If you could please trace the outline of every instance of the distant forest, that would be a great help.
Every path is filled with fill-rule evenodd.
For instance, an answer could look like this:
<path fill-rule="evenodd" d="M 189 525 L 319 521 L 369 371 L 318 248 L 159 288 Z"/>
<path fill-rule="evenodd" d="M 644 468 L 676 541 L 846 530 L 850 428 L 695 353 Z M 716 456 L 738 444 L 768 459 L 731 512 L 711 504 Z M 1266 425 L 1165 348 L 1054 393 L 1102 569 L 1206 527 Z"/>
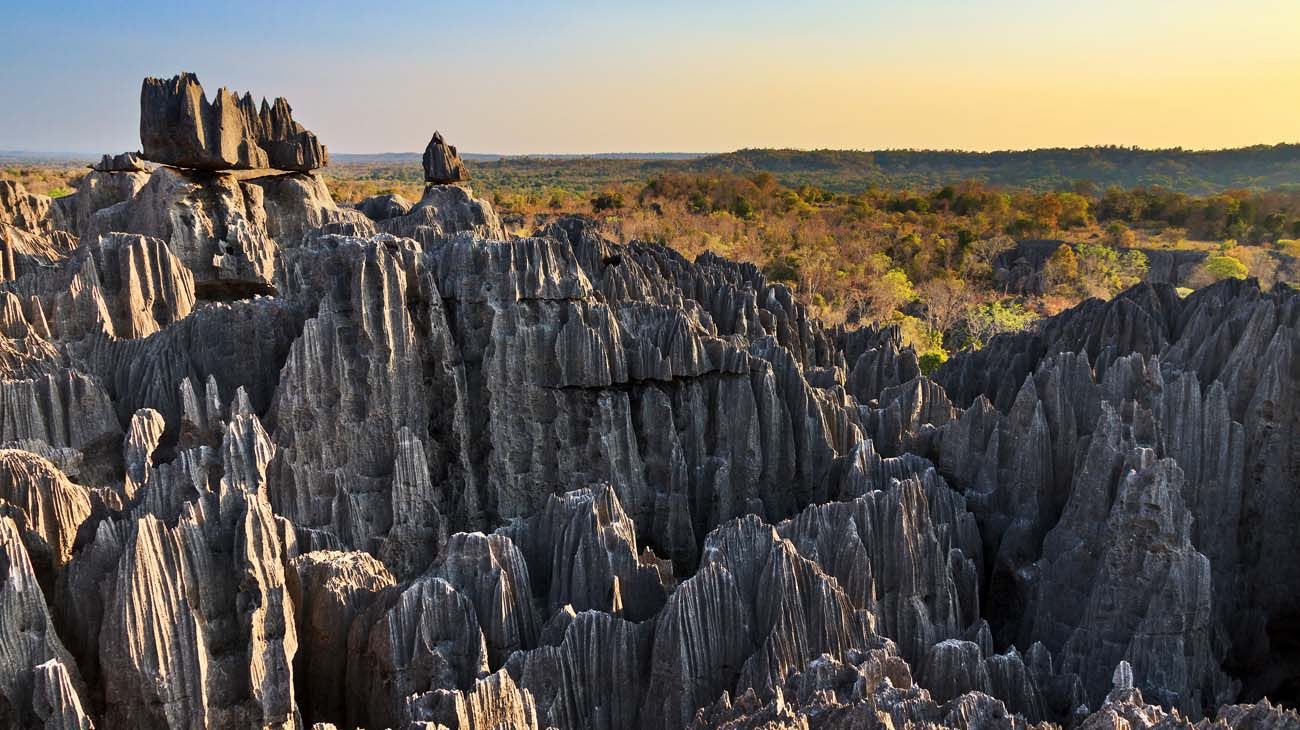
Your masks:
<path fill-rule="evenodd" d="M 540 191 L 557 188 L 584 195 L 666 173 L 727 173 L 746 176 L 767 172 L 783 185 L 792 188 L 809 185 L 837 193 L 859 193 L 870 190 L 934 189 L 962 181 L 1032 191 L 1070 191 L 1094 197 L 1109 188 L 1158 188 L 1177 193 L 1205 195 L 1231 190 L 1300 190 L 1300 144 L 1277 144 L 1223 150 L 1145 149 L 1114 146 L 986 152 L 927 150 L 849 151 L 845 150 L 746 149 L 722 154 L 656 153 L 512 156 L 465 153 L 476 188 Z M 325 174 L 348 180 L 363 179 L 419 185 L 422 181 L 419 152 L 376 154 L 334 154 Z M 79 165 L 91 161 L 89 157 L 0 151 L 0 166 L 54 166 L 61 162 Z"/>
<path fill-rule="evenodd" d="M 1194 151 L 1179 149 L 1151 150 L 1116 146 L 991 152 L 904 150 L 889 151 L 793 150 L 751 149 L 700 158 L 683 163 L 693 171 L 719 170 L 741 174 L 771 172 L 785 185 L 814 185 L 838 192 L 859 191 L 872 186 L 897 189 L 938 187 L 961 179 L 1040 191 L 1070 189 L 1089 184 L 1098 187 L 1158 187 L 1191 194 L 1206 194 L 1241 188 L 1274 190 L 1300 186 L 1300 144 L 1281 144 L 1212 151 Z"/>
<path fill-rule="evenodd" d="M 1283 190 L 1300 188 L 1300 143 L 1208 151 L 1175 149 L 1153 150 L 1114 146 L 991 152 L 912 150 L 875 151 L 756 149 L 692 157 L 687 155 L 515 156 L 465 155 L 475 178 L 487 188 L 540 189 L 555 187 L 585 193 L 670 172 L 725 173 L 744 175 L 767 172 L 788 188 L 810 185 L 838 193 L 856 193 L 873 188 L 891 190 L 936 188 L 962 180 L 1035 191 L 1069 190 L 1090 196 L 1108 188 L 1158 188 L 1201 196 L 1233 189 Z M 335 155 L 334 167 L 369 167 L 377 179 L 403 179 L 418 183 L 419 156 L 411 153 L 388 155 Z"/>

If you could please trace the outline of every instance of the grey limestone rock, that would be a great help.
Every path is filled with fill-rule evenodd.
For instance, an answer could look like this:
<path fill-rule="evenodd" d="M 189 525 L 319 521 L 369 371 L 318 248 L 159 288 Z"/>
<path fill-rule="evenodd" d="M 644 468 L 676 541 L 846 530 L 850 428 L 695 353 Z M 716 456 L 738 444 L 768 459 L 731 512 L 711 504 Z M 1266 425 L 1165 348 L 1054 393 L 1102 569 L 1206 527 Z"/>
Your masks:
<path fill-rule="evenodd" d="M 11 180 L 0 180 L 0 228 L 14 228 L 31 233 L 48 235 L 58 230 L 66 230 L 66 223 L 61 210 L 49 196 L 29 193 L 21 183 Z"/>
<path fill-rule="evenodd" d="M 36 726 L 48 730 L 93 730 L 93 723 L 84 708 L 69 668 L 57 659 L 51 659 L 35 667 L 34 674 L 33 701 L 33 713 L 37 722 Z"/>
<path fill-rule="evenodd" d="M 347 658 L 348 722 L 358 725 L 396 726 L 401 720 L 407 696 L 441 689 L 470 691 L 476 680 L 489 672 L 488 652 L 472 602 L 442 578 L 422 577 L 408 585 L 391 588 L 381 593 L 354 621 L 349 633 Z"/>
<path fill-rule="evenodd" d="M 473 602 L 487 646 L 491 665 L 499 668 L 508 656 L 516 651 L 537 646 L 541 629 L 533 603 L 528 565 L 519 549 L 505 536 L 476 533 L 458 533 L 452 536 L 437 564 L 431 568 L 433 573 L 444 579 Z"/>
<path fill-rule="evenodd" d="M 658 613 L 672 584 L 671 568 L 638 550 L 634 525 L 623 509 L 613 489 L 608 484 L 551 497 L 540 513 L 504 530 L 529 560 L 535 593 L 548 596 L 545 614 L 550 615 L 565 605 L 576 611 L 597 610 L 641 621 Z"/>
<path fill-rule="evenodd" d="M 495 730 L 500 727 L 515 730 L 535 730 L 539 727 L 536 707 L 531 693 L 518 687 L 507 672 L 502 670 L 475 682 L 474 687 L 467 692 L 456 690 L 438 690 L 407 698 L 404 715 L 404 728 L 425 727 L 422 723 L 434 723 L 438 726 L 468 730 Z"/>
<path fill-rule="evenodd" d="M 298 645 L 291 603 L 284 579 L 285 552 L 274 517 L 261 491 L 225 485 L 190 505 L 174 528 L 148 514 L 132 523 L 122 536 L 115 576 L 106 577 L 97 654 L 104 690 L 104 718 L 112 726 L 215 727 L 294 727 L 295 708 L 291 661 Z"/>
<path fill-rule="evenodd" d="M 241 284 L 252 287 L 268 287 L 274 279 L 276 247 L 268 232 L 263 188 L 243 181 L 230 173 L 180 170 L 161 166 L 151 174 L 148 182 L 130 198 L 94 213 L 82 231 L 83 236 L 92 240 L 102 234 L 113 232 L 134 233 L 164 240 L 171 251 L 193 274 L 202 296 L 217 298 Z"/>
<path fill-rule="evenodd" d="M 324 166 L 328 160 L 326 149 L 311 132 L 295 121 L 287 101 L 281 97 L 269 105 L 264 98 L 259 109 L 249 93 L 241 97 L 222 87 L 210 103 L 195 74 L 183 73 L 170 79 L 146 78 L 142 84 L 140 130 L 144 159 L 168 165 L 205 170 L 224 170 L 270 168 L 303 172 Z"/>
<path fill-rule="evenodd" d="M 387 193 L 366 198 L 356 205 L 357 209 L 373 221 L 379 222 L 403 216 L 410 212 L 413 204 L 402 196 L 395 193 Z"/>
<path fill-rule="evenodd" d="M 469 175 L 454 146 L 447 144 L 440 132 L 435 132 L 426 148 L 423 157 L 423 164 L 425 179 L 429 183 L 440 185 L 462 182 L 468 179 Z"/>
<path fill-rule="evenodd" d="M 83 237 L 88 232 L 90 222 L 96 212 L 133 198 L 149 181 L 152 167 L 126 171 L 101 170 L 96 166 L 75 183 L 75 193 L 58 199 L 54 202 L 61 208 L 68 232 Z"/>
<path fill-rule="evenodd" d="M 4 448 L 0 453 L 0 512 L 4 513 L 21 536 L 33 568 L 47 591 L 53 589 L 55 575 L 70 561 L 79 529 L 92 513 L 92 495 L 90 490 L 71 482 L 63 472 L 44 458 L 28 451 Z"/>
<path fill-rule="evenodd" d="M 364 552 L 315 551 L 296 557 L 286 577 L 296 614 L 295 621 L 299 631 L 299 650 L 294 659 L 294 672 L 297 682 L 296 691 L 299 707 L 305 721 L 312 722 L 323 718 L 340 720 L 345 717 L 348 696 L 347 681 L 348 636 L 352 623 L 375 599 L 382 590 L 394 585 L 393 578 L 380 562 Z"/>
<path fill-rule="evenodd" d="M 455 185 L 428 185 L 420 200 L 398 215 L 374 219 L 379 230 L 399 236 L 413 238 L 426 247 L 431 247 L 461 232 L 469 232 L 488 240 L 503 240 L 507 238 L 502 222 L 489 201 L 475 198 L 466 187 Z"/>
<path fill-rule="evenodd" d="M 0 593 L 0 663 L 0 722 L 10 727 L 62 727 L 61 722 L 68 721 L 81 714 L 80 695 L 85 690 L 71 657 L 58 637 L 42 591 L 24 546 L 18 526 L 8 516 L 0 516 L 0 574 L 4 579 L 4 586 Z M 61 678 L 58 673 L 49 663 L 61 668 Z"/>
<path fill-rule="evenodd" d="M 99 172 L 139 172 L 148 170 L 145 162 L 137 152 L 126 152 L 115 155 L 104 154 L 100 162 L 91 165 L 92 170 Z"/>
<path fill-rule="evenodd" d="M 82 245 L 53 272 L 25 275 L 10 285 L 10 290 L 38 304 L 51 337 L 64 342 L 73 341 L 92 333 L 127 339 L 147 336 L 188 315 L 196 304 L 194 276 L 162 240 L 141 235 L 110 233 L 101 235 Z"/>

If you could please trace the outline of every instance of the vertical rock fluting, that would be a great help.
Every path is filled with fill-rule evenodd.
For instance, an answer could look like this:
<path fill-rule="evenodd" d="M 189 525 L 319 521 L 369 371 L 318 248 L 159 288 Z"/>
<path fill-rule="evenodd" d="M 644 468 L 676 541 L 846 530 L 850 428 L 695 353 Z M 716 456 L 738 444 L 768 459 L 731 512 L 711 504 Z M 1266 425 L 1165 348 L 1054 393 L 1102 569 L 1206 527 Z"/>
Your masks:
<path fill-rule="evenodd" d="M 284 572 L 291 548 L 265 497 L 264 468 L 270 457 L 270 443 L 251 415 L 235 415 L 227 428 L 217 467 L 221 479 L 184 506 L 173 525 L 147 513 L 101 521 L 90 543 L 71 562 L 58 592 L 68 635 L 73 637 L 80 666 L 89 666 L 103 692 L 97 701 L 108 726 L 173 727 L 294 727 L 295 709 L 291 662 L 298 642 Z"/>
<path fill-rule="evenodd" d="M 57 468 L 47 460 L 27 450 L 0 449 L 0 513 L 8 515 L 24 542 L 28 559 L 47 591 L 52 590 L 55 576 L 71 559 L 78 530 L 91 514 L 92 502 L 90 491 L 72 482 Z"/>
<path fill-rule="evenodd" d="M 639 621 L 655 616 L 663 605 L 671 580 L 671 566 L 660 564 L 651 553 L 638 553 L 635 526 L 625 513 L 613 489 L 606 484 L 590 489 L 579 490 L 550 498 L 541 512 L 506 531 L 533 567 L 531 575 L 537 594 L 547 596 L 545 615 L 549 616 L 565 605 L 577 611 L 597 610 Z"/>
<path fill-rule="evenodd" d="M 57 635 L 39 583 L 27 554 L 18 526 L 8 516 L 0 516 L 0 576 L 4 582 L 0 595 L 0 723 L 8 727 L 56 727 L 84 716 L 79 696 L 84 690 L 70 655 Z"/>
<path fill-rule="evenodd" d="M 115 466 L 122 436 L 122 429 L 115 415 L 111 398 L 97 378 L 72 369 L 60 369 L 45 375 L 20 379 L 0 379 L 0 443 L 14 443 L 42 449 L 69 449 L 79 452 L 84 472 L 94 472 L 99 479 L 117 471 Z"/>
<path fill-rule="evenodd" d="M 353 621 L 370 605 L 381 591 L 394 585 L 393 578 L 377 560 L 364 552 L 314 551 L 295 558 L 288 574 L 288 585 L 296 613 L 295 621 L 299 634 L 299 650 L 294 659 L 295 691 L 304 721 L 308 723 L 331 720 L 342 721 L 346 713 L 348 697 L 347 674 L 348 638 Z"/>
<path fill-rule="evenodd" d="M 100 333 L 108 336 L 129 339 L 144 337 L 186 317 L 195 305 L 195 288 L 193 276 L 160 239 L 120 233 L 109 233 L 98 236 L 82 246 L 63 264 L 57 275 L 39 277 L 28 275 L 13 283 L 12 290 L 38 302 L 52 337 L 65 341 L 75 341 L 89 334 Z"/>
<path fill-rule="evenodd" d="M 293 727 L 294 703 L 291 662 L 297 643 L 290 602 L 284 583 L 283 552 L 270 508 L 258 494 L 235 490 L 231 495 L 211 495 L 171 528 L 149 515 L 138 520 L 124 544 L 116 575 L 108 589 L 98 653 L 105 692 L 105 717 L 111 723 L 124 726 Z"/>
<path fill-rule="evenodd" d="M 90 222 L 95 213 L 131 199 L 150 181 L 150 171 L 144 168 L 125 170 L 106 170 L 97 165 L 91 171 L 75 182 L 75 193 L 56 200 L 55 204 L 60 207 L 69 233 L 85 238 L 89 229 Z"/>
<path fill-rule="evenodd" d="M 1184 476 L 1174 459 L 1157 459 L 1153 451 L 1135 446 L 1123 436 L 1124 425 L 1109 405 L 1103 405 L 1102 416 L 1059 524 L 1047 535 L 1036 571 L 1041 576 L 1025 631 L 1028 641 L 1041 641 L 1057 654 L 1063 671 L 1079 673 L 1092 703 L 1099 704 L 1108 686 L 1111 668 L 1122 659 L 1130 662 L 1140 685 L 1168 705 L 1193 714 L 1227 699 L 1233 693 L 1219 667 L 1222 657 L 1215 645 L 1210 563 L 1191 543 L 1192 517 L 1184 504 Z"/>
<path fill-rule="evenodd" d="M 395 726 L 401 720 L 406 697 L 440 689 L 469 691 L 476 680 L 489 671 L 487 648 L 472 602 L 441 578 L 423 577 L 404 587 L 392 588 L 380 594 L 353 623 L 349 633 L 347 674 L 348 702 L 348 722 L 357 725 Z"/>
<path fill-rule="evenodd" d="M 508 656 L 516 651 L 531 648 L 537 645 L 541 626 L 533 604 L 528 565 L 519 549 L 506 536 L 477 533 L 458 533 L 451 537 L 442 556 L 432 570 L 472 601 L 484 635 L 491 665 L 495 668 L 500 667 Z"/>
<path fill-rule="evenodd" d="M 286 269 L 285 292 L 317 310 L 285 367 L 272 419 L 283 456 L 272 502 L 299 526 L 329 529 L 351 548 L 377 550 L 404 577 L 423 566 L 400 552 L 429 557 L 441 520 L 474 528 L 539 511 L 550 496 L 595 482 L 609 482 L 632 519 L 650 532 L 649 543 L 683 565 L 694 564 L 700 537 L 721 520 L 758 508 L 782 515 L 815 498 L 839 448 L 847 451 L 857 430 L 854 410 L 806 384 L 795 361 L 775 342 L 761 340 L 751 354 L 713 333 L 711 317 L 697 310 L 689 317 L 641 298 L 614 306 L 591 301 L 591 283 L 574 254 L 548 238 L 495 243 L 458 238 L 423 256 L 398 239 L 323 238 L 317 242 L 318 258 L 294 258 Z M 428 471 L 428 487 L 398 476 Z M 664 426 L 679 419 L 688 430 L 684 435 Z M 449 490 L 441 485 L 463 478 L 466 489 Z M 779 370 L 758 361 L 763 354 L 779 361 Z M 430 399 L 449 404 L 435 411 L 424 410 Z M 793 493 L 783 487 L 794 477 L 801 487 Z M 350 449 L 328 449 L 330 443 L 351 443 Z"/>
<path fill-rule="evenodd" d="M 283 367 L 274 405 L 275 438 L 281 448 L 272 500 L 279 512 L 301 527 L 328 528 L 345 547 L 382 552 L 402 578 L 422 569 L 435 555 L 445 532 L 441 515 L 451 500 L 436 492 L 430 474 L 457 467 L 443 454 L 455 444 L 428 450 L 432 400 L 430 380 L 440 377 L 454 399 L 457 372 L 444 351 L 439 373 L 430 349 L 438 344 L 427 329 L 441 317 L 441 298 L 429 298 L 426 312 L 412 312 L 406 302 L 417 299 L 428 275 L 411 249 L 381 245 L 364 247 L 344 241 L 337 254 L 344 271 L 322 294 L 316 316 L 306 322 Z"/>
<path fill-rule="evenodd" d="M 264 99 L 259 110 L 250 94 L 240 97 L 223 87 L 209 103 L 195 74 L 183 73 L 170 79 L 146 78 L 142 84 L 140 132 L 144 158 L 173 166 L 209 170 L 273 168 L 285 170 L 306 171 L 326 165 L 328 159 L 326 150 L 313 134 L 294 121 L 287 101 L 279 97 L 270 105 Z"/>
<path fill-rule="evenodd" d="M 1251 282 L 1225 282 L 1180 300 L 1161 287 L 1139 287 L 1111 303 L 1089 302 L 1049 323 L 1040 334 L 995 342 L 982 358 L 1028 357 L 1024 342 L 1048 342 L 1047 349 L 1077 346 L 1086 354 L 1030 358 L 1018 372 L 1030 371 L 1005 418 L 980 397 L 934 441 L 940 466 L 958 484 L 971 484 L 967 494 L 994 559 L 987 605 L 998 608 L 1001 641 L 1024 640 L 1028 597 L 1050 583 L 1059 590 L 1084 590 L 1077 571 L 1038 561 L 1052 546 L 1046 539 L 1081 491 L 1118 490 L 1120 465 L 1132 448 L 1143 447 L 1176 465 L 1177 509 L 1190 518 L 1188 548 L 1208 561 L 1208 598 L 1175 600 L 1161 593 L 1161 615 L 1172 605 L 1198 605 L 1176 629 L 1159 629 L 1186 642 L 1183 667 L 1148 670 L 1151 661 L 1128 655 L 1148 696 L 1196 715 L 1233 694 L 1218 673 L 1204 667 L 1226 661 L 1232 666 L 1298 665 L 1286 639 L 1275 642 L 1268 625 L 1292 614 L 1278 587 L 1300 585 L 1281 555 L 1285 522 L 1297 509 L 1294 490 L 1276 488 L 1295 473 L 1296 394 L 1300 385 L 1293 366 L 1300 304 L 1286 289 L 1264 294 Z M 1144 609 L 1111 602 L 1104 611 L 1125 626 L 1124 641 L 1149 629 L 1135 628 Z M 1107 552 L 1107 534 L 1095 529 L 1073 539 L 1075 553 L 1101 556 Z M 967 358 L 937 376 L 960 389 L 972 382 L 974 361 Z M 1281 567 L 1266 580 L 1250 576 L 1259 562 L 1246 556 L 1264 545 Z M 1280 687 L 1276 673 L 1250 671 L 1253 697 Z M 1102 665 L 1120 658 L 1098 659 L 1089 671 L 1093 704 L 1104 687 Z M 1015 496 L 1023 474 L 1039 474 L 1039 488 L 1018 493 L 1037 497 L 1026 503 Z M 983 392 L 1005 399 L 1009 383 L 988 379 Z M 1081 456 L 1109 444 L 1111 467 Z M 1186 576 L 1184 593 L 1199 585 L 1199 572 L 1180 568 Z M 1031 412 L 1042 412 L 1042 425 L 1025 430 L 1026 417 Z M 1106 521 L 1105 500 L 1092 517 Z M 1213 615 L 1204 623 L 1202 602 L 1208 602 Z M 1035 631 L 1053 631 L 1034 619 Z M 1118 431 L 1131 433 L 1117 443 Z"/>
<path fill-rule="evenodd" d="M 641 699 L 649 674 L 651 625 L 633 623 L 606 613 L 587 611 L 576 615 L 564 633 L 563 641 L 557 646 L 547 646 L 513 655 L 507 665 L 510 675 L 536 702 L 540 725 L 608 730 L 638 726 Z"/>
<path fill-rule="evenodd" d="M 964 501 L 930 470 L 925 477 L 895 481 L 885 490 L 871 492 L 854 500 L 811 507 L 795 518 L 776 526 L 779 533 L 836 579 L 856 607 L 872 613 L 877 631 L 897 642 L 901 655 L 913 665 L 920 665 L 930 647 L 937 642 L 961 636 L 979 617 L 979 578 L 980 544 L 973 517 L 966 511 Z"/>
<path fill-rule="evenodd" d="M 539 727 L 536 708 L 531 693 L 518 687 L 507 673 L 503 670 L 476 681 L 471 691 L 441 690 L 408 697 L 403 716 L 407 727 L 421 727 L 420 723 L 434 723 L 438 726 L 468 730 L 495 730 L 500 727 L 515 730 L 535 730 Z"/>
<path fill-rule="evenodd" d="M 75 345 L 83 366 L 99 380 L 111 397 L 119 422 L 126 424 L 137 410 L 149 407 L 165 416 L 167 444 L 179 435 L 184 413 L 183 383 L 191 380 L 205 384 L 212 381 L 219 404 L 230 404 L 239 388 L 244 388 L 253 410 L 263 414 L 269 407 L 279 380 L 280 369 L 301 326 L 293 307 L 278 299 L 260 298 L 249 301 L 207 304 L 193 311 L 191 315 L 145 338 L 125 340 L 97 336 Z"/>
<path fill-rule="evenodd" d="M 38 726 L 50 730 L 93 730 L 93 723 L 83 707 L 68 666 L 57 660 L 52 659 L 36 667 L 33 691 L 33 712 Z"/>
<path fill-rule="evenodd" d="M 116 231 L 143 235 L 164 240 L 173 254 L 192 272 L 197 283 L 215 290 L 216 285 L 208 282 L 231 282 L 231 286 L 243 283 L 249 286 L 269 286 L 274 278 L 276 245 L 266 231 L 263 188 L 243 182 L 230 173 L 205 173 L 164 167 L 152 172 L 148 182 L 134 196 L 122 202 L 93 213 L 82 235 L 92 240 L 102 234 Z"/>

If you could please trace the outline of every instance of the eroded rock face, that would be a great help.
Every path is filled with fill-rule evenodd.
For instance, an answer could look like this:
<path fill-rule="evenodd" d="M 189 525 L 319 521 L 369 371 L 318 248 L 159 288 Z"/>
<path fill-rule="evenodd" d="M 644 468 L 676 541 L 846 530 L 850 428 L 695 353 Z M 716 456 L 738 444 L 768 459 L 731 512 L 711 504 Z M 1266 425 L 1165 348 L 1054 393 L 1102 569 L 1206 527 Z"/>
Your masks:
<path fill-rule="evenodd" d="M 247 282 L 251 284 L 271 285 L 274 275 L 275 244 L 266 231 L 266 215 L 262 188 L 245 183 L 229 173 L 184 171 L 162 166 L 151 174 L 148 183 L 129 199 L 94 213 L 82 235 L 92 239 L 102 234 L 114 231 L 139 234 L 163 240 L 192 273 L 197 282 Z"/>
<path fill-rule="evenodd" d="M 548 616 L 568 605 L 577 611 L 593 609 L 641 621 L 657 614 L 672 583 L 671 566 L 660 564 L 651 553 L 642 555 L 637 549 L 635 527 L 624 511 L 611 486 L 602 485 L 593 489 L 577 490 L 558 497 L 552 496 L 541 513 L 505 530 L 529 559 L 536 593 L 548 595 L 545 612 Z"/>
<path fill-rule="evenodd" d="M 102 687 L 103 718 L 108 726 L 157 727 L 294 727 L 296 711 L 291 663 L 297 647 L 297 634 L 284 570 L 292 546 L 286 543 L 281 526 L 265 500 L 264 465 L 271 453 L 246 441 L 240 421 L 252 416 L 236 416 L 228 429 L 218 467 L 224 475 L 185 507 L 174 525 L 149 514 L 101 522 L 91 543 L 70 565 L 63 595 L 77 603 L 68 606 L 65 621 L 76 640 L 82 666 L 91 665 Z"/>
<path fill-rule="evenodd" d="M 146 161 L 134 152 L 127 152 L 115 155 L 104 154 L 101 161 L 91 166 L 93 171 L 102 172 L 142 172 L 148 169 Z"/>
<path fill-rule="evenodd" d="M 0 720 L 6 727 L 61 727 L 60 722 L 75 722 L 84 717 L 79 696 L 84 690 L 70 655 L 57 635 L 40 586 L 24 546 L 19 527 L 8 516 L 0 516 L 0 575 L 5 580 L 0 595 Z M 85 727 L 79 722 L 71 727 Z"/>
<path fill-rule="evenodd" d="M 466 181 L 469 175 L 454 146 L 447 144 L 440 132 L 435 132 L 423 155 L 423 165 L 426 182 L 436 185 L 442 185 Z"/>
<path fill-rule="evenodd" d="M 142 86 L 140 133 L 144 158 L 161 164 L 204 170 L 226 170 L 270 168 L 304 172 L 324 166 L 328 160 L 327 152 L 314 135 L 295 121 L 287 101 L 281 97 L 269 105 L 264 98 L 259 109 L 249 93 L 241 97 L 222 87 L 210 103 L 195 74 L 183 73 L 170 79 L 146 78 Z"/>
<path fill-rule="evenodd" d="M 1050 322 L 1039 333 L 999 339 L 985 351 L 961 359 L 937 378 L 975 401 L 930 443 L 944 472 L 957 483 L 971 484 L 967 497 L 992 555 L 989 592 L 998 609 L 990 615 L 1000 642 L 1042 640 L 1084 677 L 1094 707 L 1104 690 L 1106 669 L 1124 654 L 1147 696 L 1195 716 L 1237 694 L 1214 667 L 1225 661 L 1234 666 L 1293 665 L 1297 658 L 1270 637 L 1267 616 L 1290 616 L 1275 587 L 1299 584 L 1287 560 L 1262 583 L 1250 554 L 1260 549 L 1280 558 L 1282 527 L 1297 512 L 1293 490 L 1277 490 L 1282 468 L 1294 470 L 1295 450 L 1278 448 L 1275 436 L 1295 433 L 1297 378 L 1282 372 L 1294 363 L 1300 305 L 1291 291 L 1261 292 L 1251 281 L 1215 285 L 1180 300 L 1165 287 L 1141 285 L 1108 303 L 1088 302 Z M 1159 529 L 1110 512 L 1129 474 L 1167 462 L 1155 483 L 1176 483 L 1147 500 L 1175 522 L 1188 519 L 1185 542 L 1180 528 Z M 1089 628 L 1065 651 L 1068 632 L 1059 621 L 1082 621 L 1090 590 L 1104 592 L 1108 641 L 1128 646 L 1105 657 L 1095 656 Z M 1169 570 L 1169 581 L 1114 567 L 1100 574 L 1080 569 L 1079 559 L 1094 567 L 1118 543 Z M 1141 618 L 1151 604 L 1180 618 L 1157 629 Z M 1246 689 L 1254 698 L 1279 687 L 1252 670 Z M 1032 616 L 1047 605 L 1057 605 L 1067 619 Z M 1003 376 L 978 375 L 977 360 L 988 363 Z M 1132 592 L 1143 595 L 1139 605 L 1119 598 Z M 1080 575 L 1093 575 L 1105 582 L 1091 587 Z M 1087 518 L 1075 513 L 1081 504 L 1092 504 Z M 1134 451 L 1148 454 L 1144 461 L 1132 461 Z M 1011 379 L 1031 370 L 1014 389 Z M 1128 524 L 1114 533 L 1102 526 Z"/>
<path fill-rule="evenodd" d="M 0 442 L 39 442 L 50 448 L 70 448 L 81 452 L 88 462 L 108 453 L 116 453 L 121 442 L 122 429 L 114 413 L 111 399 L 99 380 L 82 372 L 69 369 L 60 369 L 45 375 L 26 379 L 0 380 Z"/>
<path fill-rule="evenodd" d="M 13 280 L 27 273 L 55 265 L 70 255 L 76 244 L 76 237 L 67 232 L 71 224 L 67 213 L 56 201 L 47 196 L 28 193 L 20 183 L 8 180 L 0 180 L 0 281 Z"/>
<path fill-rule="evenodd" d="M 426 187 L 421 199 L 401 214 L 375 220 L 380 231 L 417 240 L 427 248 L 435 246 L 458 233 L 469 232 L 481 238 L 504 240 L 506 236 L 502 222 L 488 201 L 477 199 L 465 187 L 453 185 L 431 185 Z"/>
<path fill-rule="evenodd" d="M 295 607 L 300 646 L 294 661 L 299 706 L 305 721 L 344 718 L 347 706 L 347 656 L 349 631 L 354 620 L 365 610 L 381 591 L 394 585 L 393 579 L 384 566 L 368 554 L 321 550 L 305 554 L 293 560 L 293 568 L 286 576 Z"/>
<path fill-rule="evenodd" d="M 1092 703 L 1097 703 L 1109 688 L 1111 668 L 1119 661 L 1127 660 L 1162 703 L 1190 712 L 1225 701 L 1234 693 L 1218 668 L 1221 660 L 1213 647 L 1213 612 L 1209 561 L 1191 546 L 1190 535 L 1191 517 L 1182 501 L 1184 476 L 1173 459 L 1156 460 L 1152 451 L 1143 449 L 1127 451 L 1110 426 L 1095 435 L 1086 466 L 1090 474 L 1121 474 L 1117 485 L 1106 475 L 1078 483 L 1059 525 L 1047 537 L 1038 571 L 1045 577 L 1037 588 L 1028 631 L 1030 640 L 1041 640 L 1059 656 L 1063 670 L 1080 673 Z M 1161 684 L 1152 683 L 1149 677 L 1162 677 Z"/>
<path fill-rule="evenodd" d="M 313 231 L 326 227 L 349 227 L 354 234 L 366 235 L 374 231 L 364 215 L 350 209 L 337 207 L 322 177 L 318 174 L 292 173 L 251 178 L 244 184 L 259 187 L 262 192 L 262 205 L 265 212 L 266 232 L 276 243 L 281 251 L 301 246 L 306 236 Z"/>
<path fill-rule="evenodd" d="M 0 180 L 0 226 L 8 227 L 39 234 L 47 234 L 63 227 L 63 221 L 60 210 L 49 196 L 29 193 L 19 182 L 8 180 Z"/>
<path fill-rule="evenodd" d="M 405 727 L 421 727 L 420 723 L 433 723 L 437 726 L 470 730 L 497 728 L 510 728 L 514 730 L 536 730 L 538 726 L 537 712 L 531 693 L 518 687 L 506 671 L 499 671 L 485 678 L 477 680 L 469 692 L 442 689 L 408 697 L 403 716 Z"/>
<path fill-rule="evenodd" d="M 132 339 L 147 336 L 188 315 L 196 303 L 194 276 L 162 239 L 122 233 L 107 233 L 83 243 L 55 272 L 46 271 L 39 275 L 29 274 L 12 283 L 11 290 L 39 304 L 41 316 L 54 339 L 73 342 L 91 334 L 102 334 L 114 338 Z"/>
<path fill-rule="evenodd" d="M 62 210 L 70 233 L 83 238 L 88 234 L 91 220 L 96 212 L 133 198 L 150 181 L 150 171 L 145 169 L 120 171 L 100 170 L 97 166 L 75 183 L 76 191 L 71 195 L 54 201 Z"/>
<path fill-rule="evenodd" d="M 52 589 L 54 576 L 71 558 L 77 531 L 90 515 L 92 501 L 90 491 L 73 483 L 52 463 L 29 451 L 13 449 L 0 450 L 0 506 L 13 520 L 12 524 L 22 535 L 28 558 L 48 591 Z"/>
<path fill-rule="evenodd" d="M 406 215 L 412 209 L 412 203 L 399 194 L 389 193 L 370 197 L 357 204 L 357 209 L 373 221 L 382 221 Z"/>
<path fill-rule="evenodd" d="M 349 722 L 389 726 L 397 725 L 409 696 L 439 689 L 470 691 L 476 679 L 488 672 L 487 649 L 472 602 L 442 578 L 420 578 L 404 588 L 390 590 L 379 596 L 352 625 L 348 647 L 347 686 L 356 699 L 349 701 Z"/>

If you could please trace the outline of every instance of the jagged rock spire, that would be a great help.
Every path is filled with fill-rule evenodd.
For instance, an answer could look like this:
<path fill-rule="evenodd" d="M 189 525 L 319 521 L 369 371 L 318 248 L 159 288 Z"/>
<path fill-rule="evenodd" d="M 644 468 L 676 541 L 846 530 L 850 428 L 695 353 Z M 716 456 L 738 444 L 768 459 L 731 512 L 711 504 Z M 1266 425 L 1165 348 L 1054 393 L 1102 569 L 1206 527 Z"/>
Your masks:
<path fill-rule="evenodd" d="M 439 185 L 462 182 L 468 179 L 469 175 L 454 146 L 447 144 L 440 132 L 435 132 L 424 153 L 423 162 L 426 182 Z"/>
<path fill-rule="evenodd" d="M 328 160 L 327 150 L 312 133 L 294 120 L 288 102 L 281 97 L 269 105 L 264 99 L 259 110 L 248 92 L 241 98 L 223 86 L 209 103 L 196 74 L 183 73 L 169 79 L 146 78 L 142 84 L 140 130 L 144 158 L 172 166 L 209 170 L 270 168 L 304 172 L 324 166 Z"/>

